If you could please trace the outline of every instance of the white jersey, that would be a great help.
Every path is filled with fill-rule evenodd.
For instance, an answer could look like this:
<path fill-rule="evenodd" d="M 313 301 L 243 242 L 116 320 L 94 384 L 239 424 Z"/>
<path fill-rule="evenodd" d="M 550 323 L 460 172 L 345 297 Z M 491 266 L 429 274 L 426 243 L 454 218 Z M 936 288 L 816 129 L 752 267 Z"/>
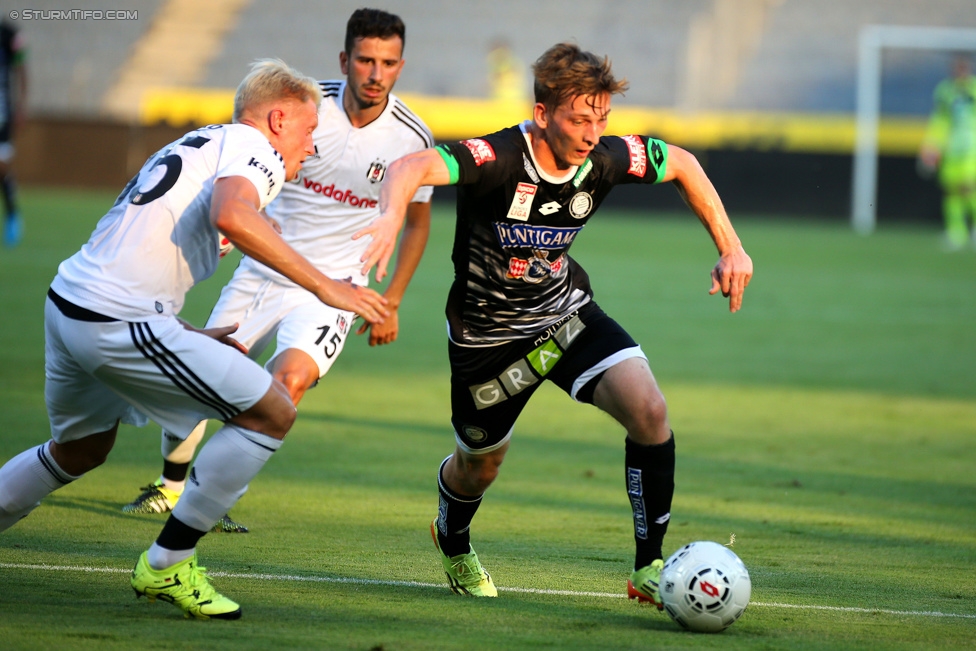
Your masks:
<path fill-rule="evenodd" d="M 286 184 L 277 200 L 266 211 L 281 224 L 283 239 L 327 276 L 336 279 L 352 278 L 353 283 L 367 285 L 368 279 L 360 273 L 362 266 L 361 258 L 370 241 L 368 237 L 353 241 L 352 236 L 379 216 L 379 195 L 387 166 L 399 157 L 434 146 L 433 139 L 426 125 L 392 94 L 385 109 L 377 119 L 362 128 L 353 127 L 342 105 L 346 81 L 320 81 L 323 95 L 319 110 L 319 123 L 313 134 L 317 155 L 306 159 L 299 177 L 295 182 Z M 242 266 L 285 285 L 294 285 L 286 278 L 252 259 L 244 258 Z M 433 190 L 427 186 L 419 189 L 412 202 L 428 202 Z"/>
<path fill-rule="evenodd" d="M 93 234 L 78 253 L 61 263 L 51 289 L 72 303 L 104 315 L 125 321 L 141 321 L 156 315 L 173 315 L 181 310 L 187 290 L 215 272 L 220 250 L 219 236 L 209 217 L 215 180 L 236 175 L 250 180 L 257 190 L 262 209 L 277 196 L 285 180 L 284 160 L 260 131 L 244 124 L 211 125 L 194 131 L 155 153 L 123 190 L 112 209 L 99 221 Z"/>

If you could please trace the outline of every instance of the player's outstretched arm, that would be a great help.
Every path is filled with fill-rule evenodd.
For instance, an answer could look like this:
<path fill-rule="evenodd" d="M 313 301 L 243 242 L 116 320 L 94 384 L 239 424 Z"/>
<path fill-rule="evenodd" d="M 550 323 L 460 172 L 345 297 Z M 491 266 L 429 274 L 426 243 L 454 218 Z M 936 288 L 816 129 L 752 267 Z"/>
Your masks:
<path fill-rule="evenodd" d="M 279 272 L 314 294 L 323 302 L 338 308 L 354 312 L 370 323 L 381 323 L 388 314 L 385 308 L 386 300 L 371 289 L 329 279 L 284 241 L 258 211 L 260 204 L 255 186 L 245 177 L 224 177 L 215 182 L 210 215 L 211 222 L 221 232 L 243 253 Z"/>
<path fill-rule="evenodd" d="M 365 324 L 358 329 L 357 334 L 363 334 L 369 328 L 369 346 L 383 345 L 394 342 L 398 335 L 398 308 L 423 254 L 430 233 L 431 205 L 429 201 L 423 203 L 411 202 L 407 208 L 406 221 L 400 241 L 395 268 L 389 284 L 383 295 L 388 301 L 387 308 L 391 315 L 381 324 Z"/>
<path fill-rule="evenodd" d="M 716 190 L 695 157 L 685 150 L 669 144 L 668 159 L 666 174 L 663 181 L 673 181 L 686 202 L 709 232 L 720 254 L 719 260 L 711 272 L 712 283 L 709 293 L 713 295 L 719 291 L 729 299 L 730 312 L 736 312 L 741 308 L 743 293 L 753 274 L 752 259 L 746 253 L 728 217 Z"/>
<path fill-rule="evenodd" d="M 409 202 L 420 187 L 428 185 L 436 186 L 447 185 L 451 182 L 450 173 L 441 155 L 433 148 L 410 154 L 395 161 L 388 168 L 381 191 L 380 202 L 381 215 L 369 225 L 352 236 L 356 239 L 369 234 L 372 239 L 361 260 L 364 264 L 362 272 L 365 276 L 373 266 L 377 265 L 376 280 L 380 281 L 386 276 L 388 263 L 395 248 L 397 234 L 402 226 Z"/>

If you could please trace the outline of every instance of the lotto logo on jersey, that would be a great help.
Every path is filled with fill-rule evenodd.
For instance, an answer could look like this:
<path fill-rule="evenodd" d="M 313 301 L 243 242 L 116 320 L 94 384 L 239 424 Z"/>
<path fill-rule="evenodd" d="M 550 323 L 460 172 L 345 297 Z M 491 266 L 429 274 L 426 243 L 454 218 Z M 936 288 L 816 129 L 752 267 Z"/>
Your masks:
<path fill-rule="evenodd" d="M 537 185 L 520 182 L 517 186 L 515 194 L 507 216 L 510 219 L 520 221 L 528 221 L 534 197 L 537 191 Z"/>
<path fill-rule="evenodd" d="M 495 161 L 495 154 L 490 144 L 486 141 L 482 139 L 470 139 L 461 141 L 471 153 L 477 166 L 480 166 L 486 162 Z"/>
<path fill-rule="evenodd" d="M 628 145 L 630 160 L 629 173 L 642 178 L 645 176 L 647 168 L 647 156 L 646 149 L 640 137 L 635 135 L 622 136 L 622 138 Z"/>

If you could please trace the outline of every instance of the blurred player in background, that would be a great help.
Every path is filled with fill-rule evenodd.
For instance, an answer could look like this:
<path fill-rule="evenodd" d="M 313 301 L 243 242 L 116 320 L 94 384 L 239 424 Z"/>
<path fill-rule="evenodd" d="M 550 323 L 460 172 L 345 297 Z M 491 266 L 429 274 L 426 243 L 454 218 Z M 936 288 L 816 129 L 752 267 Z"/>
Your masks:
<path fill-rule="evenodd" d="M 303 286 L 318 299 L 378 323 L 386 315 L 384 299 L 371 290 L 329 279 L 281 239 L 259 212 L 299 172 L 303 159 L 314 152 L 313 137 L 320 95 L 317 84 L 278 61 L 257 62 L 239 87 L 235 99 L 234 124 L 209 126 L 194 131 L 156 153 L 129 183 L 79 252 L 62 262 L 49 290 L 45 310 L 45 395 L 53 439 L 19 454 L 0 468 L 0 532 L 27 516 L 44 497 L 102 464 L 113 447 L 120 421 L 143 426 L 149 416 L 177 436 L 185 438 L 201 419 L 216 418 L 225 424 L 203 447 L 188 488 L 154 544 L 140 556 L 130 580 L 137 595 L 172 602 L 189 615 L 203 618 L 240 618 L 240 606 L 214 590 L 196 559 L 196 544 L 246 491 L 248 484 L 278 448 L 295 419 L 295 409 L 285 387 L 228 341 L 234 326 L 199 331 L 176 318 L 189 288 L 213 274 L 219 258 L 219 231 L 247 255 L 266 264 Z"/>
<path fill-rule="evenodd" d="M 13 143 L 15 132 L 21 128 L 25 119 L 27 94 L 26 51 L 22 38 L 14 24 L 5 19 L 0 24 L 0 188 L 2 188 L 5 212 L 4 243 L 7 247 L 14 247 L 20 242 L 23 227 L 16 199 L 16 186 L 10 167 L 15 153 Z"/>
<path fill-rule="evenodd" d="M 527 104 L 530 99 L 527 90 L 525 70 L 526 66 L 517 56 L 504 38 L 496 38 L 491 42 L 487 56 L 491 93 L 491 97 L 494 101 Z"/>
<path fill-rule="evenodd" d="M 313 135 L 317 154 L 306 161 L 298 180 L 285 185 L 276 201 L 269 206 L 268 213 L 281 224 L 283 238 L 330 278 L 351 278 L 354 284 L 366 286 L 369 278 L 359 273 L 366 240 L 354 241 L 351 236 L 379 216 L 378 200 L 387 165 L 402 156 L 434 145 L 428 128 L 391 92 L 402 70 L 405 27 L 400 17 L 376 9 L 358 9 L 347 22 L 344 51 L 339 54 L 340 68 L 346 79 L 319 82 L 322 98 L 318 126 Z M 326 374 L 343 349 L 355 313 L 323 304 L 303 288 L 255 260 L 246 256 L 223 291 L 208 321 L 208 327 L 240 323 L 235 336 L 256 359 L 277 334 L 277 348 L 265 367 L 286 387 L 294 404 Z M 429 235 L 431 187 L 417 189 L 409 204 L 396 268 L 385 294 L 391 316 L 369 330 L 370 346 L 391 343 L 398 335 L 397 310 L 422 255 Z M 163 431 L 162 447 L 164 459 L 163 474 L 122 511 L 130 513 L 168 512 L 176 505 L 184 488 L 189 465 L 206 429 L 203 421 L 186 440 Z M 247 528 L 225 516 L 217 524 L 218 531 L 247 532 Z"/>
<path fill-rule="evenodd" d="M 963 249 L 971 239 L 976 247 L 976 229 L 971 236 L 967 222 L 967 214 L 976 223 L 976 78 L 971 74 L 971 57 L 961 54 L 954 57 L 951 77 L 940 82 L 934 93 L 934 107 L 920 153 L 919 160 L 924 170 L 931 171 L 937 169 L 939 182 L 943 190 L 943 213 L 945 224 L 946 247 L 950 250 Z"/>
<path fill-rule="evenodd" d="M 743 249 L 718 196 L 696 159 L 687 151 L 647 136 L 604 137 L 612 95 L 625 91 L 626 83 L 614 78 L 609 62 L 568 43 L 551 47 L 534 65 L 536 102 L 531 120 L 484 137 L 439 146 L 402 159 L 391 166 L 382 193 L 380 219 L 363 232 L 375 237 L 364 261 L 384 269 L 409 197 L 422 185 L 458 185 L 457 220 L 453 255 L 455 278 L 447 303 L 452 413 L 457 449 L 443 461 L 438 472 L 439 512 L 430 529 L 451 587 L 456 593 L 493 598 L 498 592 L 469 543 L 470 525 L 507 452 L 515 421 L 542 380 L 551 380 L 577 401 L 593 404 L 616 419 L 626 430 L 625 459 L 626 489 L 633 509 L 636 555 L 628 586 L 629 596 L 661 605 L 658 583 L 663 565 L 662 543 L 668 524 L 674 487 L 675 449 L 666 404 L 643 352 L 630 336 L 595 303 L 586 272 L 567 253 L 610 189 L 619 184 L 673 182 L 713 239 L 721 256 L 711 273 L 711 292 L 730 296 L 730 311 L 737 311 L 752 273 L 752 261 Z"/>

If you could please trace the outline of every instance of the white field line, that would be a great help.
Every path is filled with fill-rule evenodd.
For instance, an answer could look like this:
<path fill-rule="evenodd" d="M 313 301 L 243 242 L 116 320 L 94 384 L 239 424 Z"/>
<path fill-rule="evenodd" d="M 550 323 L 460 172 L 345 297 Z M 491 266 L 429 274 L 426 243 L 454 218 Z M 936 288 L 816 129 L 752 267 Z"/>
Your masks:
<path fill-rule="evenodd" d="M 304 582 L 406 587 L 447 588 L 443 583 L 430 583 L 411 581 L 396 581 L 340 577 L 329 577 L 221 572 L 207 572 L 208 576 L 257 580 Z M 755 607 L 891 615 L 896 616 L 914 616 L 940 618 L 976 619 L 976 614 L 945 613 L 937 611 L 902 611 L 877 608 L 847 607 L 758 602 L 751 601 L 748 605 Z M 130 569 L 103 567 L 7 563 L 0 562 L 0 569 L 13 569 L 51 571 L 126 574 L 131 573 Z M 581 597 L 612 598 L 623 598 L 627 596 L 622 593 L 608 593 L 581 591 L 502 587 L 498 587 L 499 591 L 504 592 Z"/>

